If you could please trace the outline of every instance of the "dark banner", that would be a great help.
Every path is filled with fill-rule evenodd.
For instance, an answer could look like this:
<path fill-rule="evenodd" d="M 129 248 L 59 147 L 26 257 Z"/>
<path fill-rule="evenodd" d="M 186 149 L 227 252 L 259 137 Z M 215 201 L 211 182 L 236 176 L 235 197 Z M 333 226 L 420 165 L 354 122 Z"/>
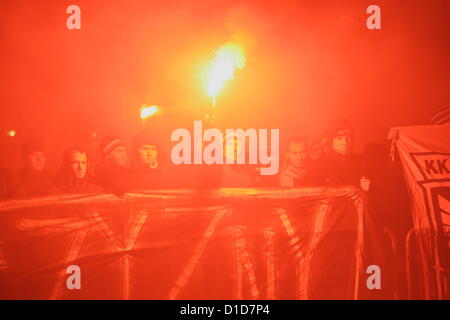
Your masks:
<path fill-rule="evenodd" d="M 376 290 L 370 290 L 370 271 L 382 265 L 381 256 L 376 253 L 379 247 L 368 212 L 364 192 L 351 187 L 336 188 L 311 188 L 288 190 L 254 189 L 223 189 L 205 192 L 182 190 L 165 190 L 128 194 L 120 198 L 110 194 L 92 195 L 72 195 L 26 200 L 17 200 L 0 203 L 0 298 L 49 299 L 366 299 Z"/>

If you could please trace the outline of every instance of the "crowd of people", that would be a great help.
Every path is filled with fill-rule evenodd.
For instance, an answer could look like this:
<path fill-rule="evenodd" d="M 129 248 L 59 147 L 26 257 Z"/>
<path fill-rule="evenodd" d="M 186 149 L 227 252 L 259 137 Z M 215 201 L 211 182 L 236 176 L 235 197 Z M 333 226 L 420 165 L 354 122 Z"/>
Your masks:
<path fill-rule="evenodd" d="M 81 148 L 73 147 L 64 151 L 60 170 L 54 175 L 47 170 L 45 147 L 37 140 L 28 140 L 23 147 L 23 167 L 16 176 L 8 169 L 0 169 L 0 199 L 35 197 L 66 193 L 112 193 L 118 195 L 138 190 L 173 188 L 256 187 L 269 187 L 292 188 L 317 185 L 353 185 L 365 191 L 370 191 L 372 180 L 380 180 L 379 168 L 387 159 L 386 149 L 375 151 L 376 155 L 371 154 L 369 160 L 353 151 L 355 137 L 351 124 L 344 118 L 332 122 L 324 136 L 319 139 L 312 139 L 308 137 L 296 136 L 289 138 L 281 153 L 282 163 L 279 172 L 276 176 L 259 176 L 257 166 L 232 164 L 205 166 L 176 166 L 170 163 L 166 152 L 153 130 L 143 129 L 137 134 L 130 149 L 119 136 L 107 136 L 102 139 L 100 145 L 101 161 L 94 167 L 90 161 L 89 155 Z M 384 159 L 372 160 L 380 155 Z"/>
<path fill-rule="evenodd" d="M 379 144 L 367 144 L 362 155 L 354 152 L 355 133 L 351 125 L 347 120 L 341 119 L 332 122 L 324 135 L 315 138 L 299 136 L 292 136 L 280 150 L 281 163 L 277 176 L 260 175 L 258 165 L 229 164 L 217 165 L 176 165 L 172 164 L 160 139 L 156 138 L 155 131 L 144 129 L 137 134 L 129 148 L 119 136 L 108 136 L 103 138 L 99 145 L 101 161 L 93 167 L 89 154 L 80 148 L 74 147 L 64 151 L 60 168 L 54 176 L 46 169 L 46 152 L 42 144 L 35 140 L 27 141 L 23 147 L 23 167 L 17 175 L 6 169 L 0 169 L 0 200 L 37 197 L 61 194 L 81 194 L 110 193 L 121 196 L 128 192 L 144 192 L 153 189 L 211 189 L 223 187 L 251 188 L 255 187 L 288 188 L 299 188 L 313 186 L 355 186 L 367 194 L 369 209 L 379 231 L 386 227 L 394 232 L 400 240 L 411 227 L 408 196 L 399 162 L 391 162 L 389 141 Z M 233 154 L 225 155 L 237 158 L 237 147 Z"/>
<path fill-rule="evenodd" d="M 387 140 L 380 144 L 372 143 L 366 145 L 362 154 L 354 153 L 355 133 L 351 124 L 346 119 L 335 119 L 329 126 L 325 133 L 319 137 L 292 136 L 280 150 L 281 164 L 277 175 L 273 176 L 260 175 L 258 165 L 229 164 L 217 165 L 175 165 L 171 163 L 162 141 L 153 130 L 143 129 L 135 137 L 129 148 L 119 136 L 108 136 L 103 138 L 98 146 L 102 161 L 93 166 L 90 155 L 81 148 L 73 147 L 64 151 L 60 168 L 54 175 L 47 170 L 45 148 L 39 141 L 31 140 L 24 143 L 22 152 L 23 166 L 17 175 L 10 170 L 0 168 L 0 200 L 31 198 L 59 194 L 75 194 L 110 193 L 121 196 L 128 192 L 136 192 L 154 189 L 173 189 L 177 188 L 206 189 L 225 187 L 251 188 L 256 187 L 289 188 L 299 188 L 313 186 L 346 186 L 351 185 L 367 193 L 369 210 L 380 231 L 388 229 L 393 231 L 397 239 L 403 239 L 412 224 L 407 191 L 399 161 L 392 161 L 395 150 L 391 149 L 391 142 Z M 434 115 L 431 125 L 441 125 L 450 123 L 450 108 L 446 108 Z M 237 157 L 237 144 L 232 155 L 225 152 L 227 157 Z"/>

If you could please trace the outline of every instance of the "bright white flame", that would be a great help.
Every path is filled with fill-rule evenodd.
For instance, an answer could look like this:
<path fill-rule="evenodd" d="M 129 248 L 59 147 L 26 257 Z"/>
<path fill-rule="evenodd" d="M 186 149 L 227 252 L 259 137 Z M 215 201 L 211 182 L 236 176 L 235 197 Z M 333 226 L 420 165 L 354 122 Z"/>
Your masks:
<path fill-rule="evenodd" d="M 14 130 L 10 130 L 6 132 L 6 135 L 9 137 L 15 137 L 16 133 L 16 131 Z"/>
<path fill-rule="evenodd" d="M 140 114 L 141 119 L 145 119 L 150 117 L 158 113 L 159 109 L 159 107 L 155 105 L 151 106 L 144 105 L 141 107 Z"/>
<path fill-rule="evenodd" d="M 212 62 L 208 73 L 207 84 L 207 91 L 209 96 L 215 99 L 215 98 L 219 92 L 224 86 L 227 81 L 234 78 L 235 69 L 243 69 L 245 65 L 246 61 L 244 54 L 241 48 L 234 44 L 226 44 L 218 49 Z"/>

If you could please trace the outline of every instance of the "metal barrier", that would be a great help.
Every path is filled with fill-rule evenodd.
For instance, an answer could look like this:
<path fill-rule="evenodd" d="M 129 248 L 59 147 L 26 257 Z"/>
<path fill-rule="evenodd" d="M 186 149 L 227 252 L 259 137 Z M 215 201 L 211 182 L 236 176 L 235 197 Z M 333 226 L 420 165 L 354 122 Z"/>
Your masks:
<path fill-rule="evenodd" d="M 449 287 L 448 283 L 450 280 L 450 270 L 448 266 L 445 262 L 449 263 L 450 251 L 450 247 L 443 245 L 444 240 L 448 240 L 448 236 L 439 232 L 434 232 L 430 229 L 418 228 L 411 228 L 408 232 L 405 238 L 406 264 L 406 269 L 408 289 L 408 298 L 413 300 L 413 291 L 415 287 L 413 279 L 413 266 L 418 264 L 413 262 L 420 261 L 421 277 L 420 281 L 423 285 L 423 295 L 425 299 L 431 299 L 436 298 L 440 300 L 450 298 Z M 412 245 L 412 240 L 416 240 L 416 246 Z M 420 237 L 421 241 L 417 241 Z"/>

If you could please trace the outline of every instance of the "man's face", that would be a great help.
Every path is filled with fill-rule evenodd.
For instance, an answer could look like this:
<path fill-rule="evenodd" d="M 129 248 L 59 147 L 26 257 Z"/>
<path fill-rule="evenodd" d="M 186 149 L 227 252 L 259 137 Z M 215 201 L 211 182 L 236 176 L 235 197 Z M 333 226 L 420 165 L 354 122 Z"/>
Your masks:
<path fill-rule="evenodd" d="M 35 151 L 28 155 L 27 159 L 29 168 L 36 171 L 41 171 L 45 168 L 46 160 L 45 153 L 42 151 Z"/>
<path fill-rule="evenodd" d="M 287 154 L 288 163 L 294 167 L 296 168 L 300 168 L 304 166 L 305 162 L 307 156 L 306 145 L 305 143 L 293 143 L 291 142 L 288 147 Z"/>
<path fill-rule="evenodd" d="M 150 165 L 156 162 L 157 160 L 158 150 L 157 152 L 157 147 L 153 145 L 141 145 L 139 149 L 139 154 L 141 162 L 145 165 Z"/>
<path fill-rule="evenodd" d="M 118 146 L 107 156 L 107 160 L 112 163 L 119 166 L 125 167 L 127 164 L 127 158 L 128 160 L 127 152 L 126 148 L 123 146 Z"/>
<path fill-rule="evenodd" d="M 86 153 L 83 153 L 76 151 L 72 153 L 71 158 L 70 167 L 72 171 L 72 173 L 76 178 L 81 179 L 85 177 L 87 169 L 87 157 Z"/>
<path fill-rule="evenodd" d="M 332 147 L 334 151 L 340 154 L 344 155 L 349 154 L 352 150 L 352 143 L 351 134 L 350 130 L 340 130 L 334 138 L 332 142 Z"/>

